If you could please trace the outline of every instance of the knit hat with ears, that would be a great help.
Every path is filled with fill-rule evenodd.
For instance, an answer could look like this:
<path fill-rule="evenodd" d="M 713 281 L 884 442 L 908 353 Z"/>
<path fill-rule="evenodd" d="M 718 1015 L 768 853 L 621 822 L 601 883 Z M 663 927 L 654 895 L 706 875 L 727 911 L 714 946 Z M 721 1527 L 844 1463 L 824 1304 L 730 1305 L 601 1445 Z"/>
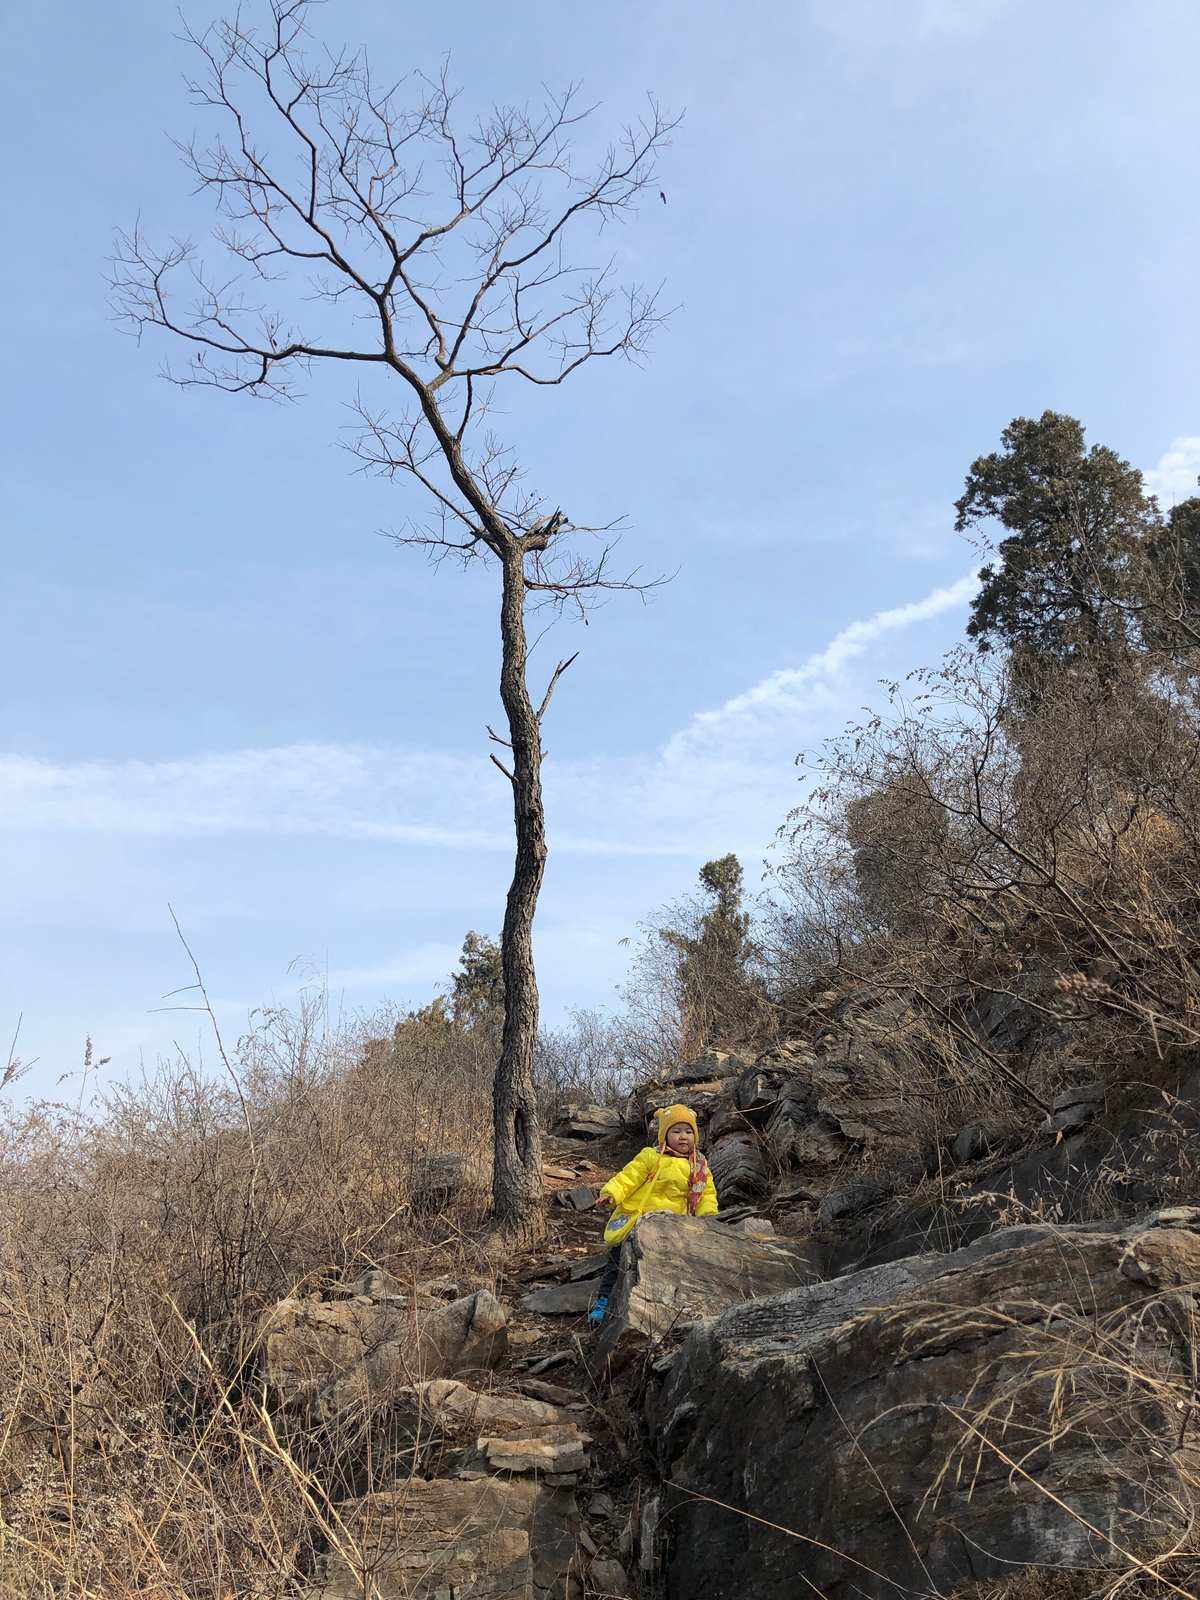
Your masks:
<path fill-rule="evenodd" d="M 657 1146 L 660 1156 L 667 1153 L 666 1138 L 672 1127 L 684 1125 L 690 1128 L 694 1136 L 694 1146 L 689 1158 L 690 1174 L 688 1193 L 688 1213 L 695 1216 L 709 1180 L 709 1166 L 699 1149 L 699 1131 L 696 1117 L 693 1111 L 685 1105 L 677 1104 L 657 1112 L 658 1126 Z"/>
<path fill-rule="evenodd" d="M 657 1114 L 658 1129 L 656 1142 L 660 1152 L 665 1151 L 667 1135 L 672 1128 L 679 1125 L 686 1125 L 691 1129 L 697 1148 L 699 1144 L 699 1132 L 697 1119 L 693 1111 L 684 1104 L 676 1104 L 660 1110 Z"/>

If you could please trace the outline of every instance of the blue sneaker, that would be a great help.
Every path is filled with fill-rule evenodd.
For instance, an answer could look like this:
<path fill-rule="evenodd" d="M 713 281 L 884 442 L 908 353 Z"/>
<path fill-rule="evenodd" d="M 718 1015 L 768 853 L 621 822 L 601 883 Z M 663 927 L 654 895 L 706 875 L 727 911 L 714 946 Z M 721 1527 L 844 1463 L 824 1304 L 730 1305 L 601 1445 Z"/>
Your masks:
<path fill-rule="evenodd" d="M 599 1325 L 603 1320 L 607 1311 L 608 1301 L 608 1296 L 598 1296 L 588 1311 L 588 1321 L 592 1324 Z"/>

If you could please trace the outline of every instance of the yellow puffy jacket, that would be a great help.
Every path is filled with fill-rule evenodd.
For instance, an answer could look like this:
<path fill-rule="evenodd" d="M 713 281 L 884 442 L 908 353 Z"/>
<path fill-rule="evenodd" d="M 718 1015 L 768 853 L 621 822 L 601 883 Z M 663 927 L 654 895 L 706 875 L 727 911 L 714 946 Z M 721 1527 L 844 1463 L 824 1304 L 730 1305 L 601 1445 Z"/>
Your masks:
<path fill-rule="evenodd" d="M 610 1248 L 620 1243 L 643 1215 L 657 1210 L 687 1215 L 690 1165 L 687 1159 L 663 1153 L 649 1145 L 601 1188 L 601 1196 L 608 1195 L 616 1201 L 614 1212 L 605 1229 L 604 1240 Z M 719 1209 L 716 1188 L 710 1172 L 696 1212 L 698 1216 L 715 1215 Z"/>

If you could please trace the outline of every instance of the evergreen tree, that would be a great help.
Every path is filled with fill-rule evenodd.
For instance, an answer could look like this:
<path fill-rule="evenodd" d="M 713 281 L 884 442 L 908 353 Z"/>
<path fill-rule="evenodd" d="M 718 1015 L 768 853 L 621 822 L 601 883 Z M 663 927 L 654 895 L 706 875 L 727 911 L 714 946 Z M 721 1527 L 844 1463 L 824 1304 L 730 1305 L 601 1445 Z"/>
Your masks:
<path fill-rule="evenodd" d="M 983 566 L 967 632 L 981 651 L 999 645 L 1042 666 L 1067 665 L 1081 653 L 1114 660 L 1130 646 L 1130 614 L 1127 606 L 1131 569 L 1147 536 L 1161 526 L 1154 501 L 1146 494 L 1140 472 L 1105 446 L 1085 447 L 1083 426 L 1073 418 L 1047 410 L 1037 421 L 1017 417 L 1003 432 L 1001 450 L 975 460 L 956 508 L 956 530 L 963 532 L 996 519 L 1008 532 L 995 548 L 996 559 Z"/>

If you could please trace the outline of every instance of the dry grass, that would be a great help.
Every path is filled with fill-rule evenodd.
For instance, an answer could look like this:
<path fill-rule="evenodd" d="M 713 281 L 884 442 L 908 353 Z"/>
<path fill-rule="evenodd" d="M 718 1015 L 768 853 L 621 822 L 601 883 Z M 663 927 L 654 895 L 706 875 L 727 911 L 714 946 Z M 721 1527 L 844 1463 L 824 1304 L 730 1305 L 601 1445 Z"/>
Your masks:
<path fill-rule="evenodd" d="M 53 1104 L 7 1110 L 0 1125 L 0 1563 L 5 1595 L 220 1600 L 232 1595 L 284 1595 L 319 1543 L 338 1540 L 333 1448 L 321 1460 L 282 1441 L 264 1402 L 256 1340 L 263 1309 L 289 1293 L 311 1291 L 379 1264 L 403 1278 L 477 1265 L 472 1239 L 487 1200 L 484 1189 L 467 1190 L 430 1218 L 413 1209 L 413 1189 L 429 1152 L 466 1153 L 487 1169 L 491 1060 L 485 1046 L 460 1032 L 402 1025 L 382 1044 L 365 1047 L 378 1028 L 329 1030 L 319 1010 L 301 1016 L 267 1015 L 214 1078 L 181 1058 L 113 1096 L 91 1115 Z"/>

